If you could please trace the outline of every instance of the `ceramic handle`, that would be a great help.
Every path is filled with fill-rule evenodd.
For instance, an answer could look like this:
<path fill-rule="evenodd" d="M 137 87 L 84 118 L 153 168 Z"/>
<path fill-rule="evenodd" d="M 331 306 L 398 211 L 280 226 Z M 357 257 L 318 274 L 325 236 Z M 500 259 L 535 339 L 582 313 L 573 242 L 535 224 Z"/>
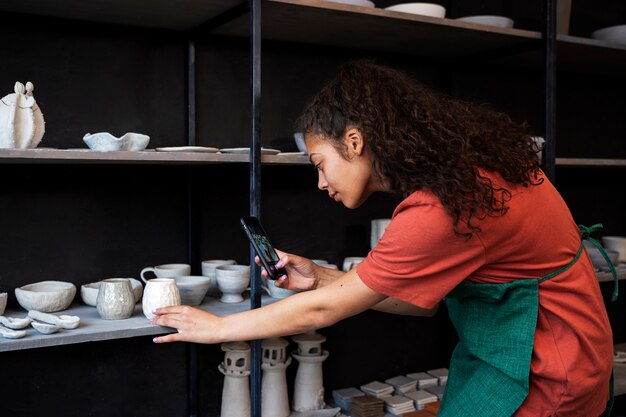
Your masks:
<path fill-rule="evenodd" d="M 145 273 L 148 272 L 152 271 L 155 275 L 156 277 L 156 272 L 154 268 L 152 267 L 147 267 L 143 269 L 140 274 L 141 275 L 141 279 L 145 282 L 143 283 L 147 283 L 148 281 L 144 276 Z"/>

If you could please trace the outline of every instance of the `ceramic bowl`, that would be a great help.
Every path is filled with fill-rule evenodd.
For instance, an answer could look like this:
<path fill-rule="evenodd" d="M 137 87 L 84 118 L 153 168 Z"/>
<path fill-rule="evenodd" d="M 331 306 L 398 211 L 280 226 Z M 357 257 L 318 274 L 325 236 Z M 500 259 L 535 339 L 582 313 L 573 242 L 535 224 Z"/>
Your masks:
<path fill-rule="evenodd" d="M 217 296 L 221 295 L 217 283 L 216 274 L 215 270 L 217 266 L 222 265 L 235 265 L 237 261 L 233 260 L 214 259 L 202 261 L 201 265 L 202 275 L 210 278 L 211 282 L 209 287 L 208 294 L 211 295 Z"/>
<path fill-rule="evenodd" d="M 15 293 L 17 300 L 21 307 L 29 311 L 34 310 L 47 313 L 65 310 L 72 302 L 76 293 L 76 288 L 74 284 L 68 282 L 56 281 L 44 281 L 26 285 L 15 289 Z"/>
<path fill-rule="evenodd" d="M 180 294 L 182 305 L 196 306 L 201 304 L 206 295 L 211 283 L 211 279 L 209 277 L 201 276 L 183 276 L 174 278 Z"/>
<path fill-rule="evenodd" d="M 343 262 L 342 266 L 342 270 L 346 272 L 350 271 L 352 269 L 365 259 L 364 257 L 346 257 Z"/>
<path fill-rule="evenodd" d="M 599 249 L 589 242 L 584 241 L 584 245 L 587 252 L 594 267 L 598 269 L 605 270 L 609 269 L 606 261 L 602 255 Z M 611 250 L 605 249 L 610 261 L 612 262 L 614 266 L 618 264 L 619 253 Z"/>
<path fill-rule="evenodd" d="M 250 267 L 247 265 L 221 265 L 216 268 L 217 283 L 222 295 L 219 301 L 226 303 L 237 303 L 243 301 L 242 293 L 248 288 L 250 281 Z"/>
<path fill-rule="evenodd" d="M 281 299 L 285 298 L 292 295 L 297 292 L 290 290 L 275 286 L 275 280 L 267 279 L 266 284 L 267 290 L 272 298 Z"/>
<path fill-rule="evenodd" d="M 351 5 L 364 7 L 368 7 L 372 8 L 376 6 L 375 5 L 372 1 L 366 0 L 326 0 L 334 3 L 338 3 Z"/>
<path fill-rule="evenodd" d="M 488 15 L 478 15 L 474 16 L 468 16 L 457 19 L 457 20 L 491 26 L 502 28 L 512 28 L 514 24 L 513 20 L 509 18 L 504 16 Z"/>
<path fill-rule="evenodd" d="M 9 295 L 5 292 L 1 293 L 0 294 L 0 315 L 3 315 L 6 307 L 8 296 Z"/>
<path fill-rule="evenodd" d="M 391 6 L 384 9 L 386 10 L 407 13 L 420 15 L 440 18 L 444 18 L 446 10 L 443 6 L 437 4 L 431 3 L 423 3 L 404 3 Z"/>
<path fill-rule="evenodd" d="M 626 45 L 626 24 L 620 25 L 603 28 L 592 32 L 591 37 L 595 39 L 601 40 L 610 43 L 622 45 Z"/>
<path fill-rule="evenodd" d="M 83 140 L 91 150 L 107 152 L 110 151 L 141 151 L 145 149 L 149 143 L 150 137 L 146 135 L 129 132 L 118 138 L 107 132 L 101 132 L 93 134 L 88 133 L 84 136 Z"/>
<path fill-rule="evenodd" d="M 618 252 L 618 263 L 626 262 L 626 237 L 618 236 L 603 236 L 602 239 L 603 246 L 608 250 Z"/>

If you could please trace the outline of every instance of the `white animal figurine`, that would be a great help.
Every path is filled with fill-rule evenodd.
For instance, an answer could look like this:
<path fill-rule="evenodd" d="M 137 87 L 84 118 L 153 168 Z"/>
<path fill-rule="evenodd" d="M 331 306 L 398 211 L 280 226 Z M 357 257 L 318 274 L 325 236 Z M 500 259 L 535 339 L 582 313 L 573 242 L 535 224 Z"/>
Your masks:
<path fill-rule="evenodd" d="M 43 114 L 37 105 L 32 93 L 34 89 L 34 85 L 30 82 L 26 82 L 26 88 L 21 82 L 16 82 L 14 89 L 15 93 L 6 95 L 0 102 L 0 148 L 15 148 L 20 149 L 35 148 L 40 142 L 44 134 L 45 130 Z"/>

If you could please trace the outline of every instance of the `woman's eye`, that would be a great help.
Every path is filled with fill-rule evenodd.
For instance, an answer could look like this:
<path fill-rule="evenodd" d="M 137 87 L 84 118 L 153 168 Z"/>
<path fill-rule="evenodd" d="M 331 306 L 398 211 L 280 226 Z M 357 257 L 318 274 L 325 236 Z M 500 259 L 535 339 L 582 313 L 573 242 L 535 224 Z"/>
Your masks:
<path fill-rule="evenodd" d="M 321 163 L 319 163 L 315 165 L 314 168 L 315 169 L 319 171 L 321 170 Z"/>

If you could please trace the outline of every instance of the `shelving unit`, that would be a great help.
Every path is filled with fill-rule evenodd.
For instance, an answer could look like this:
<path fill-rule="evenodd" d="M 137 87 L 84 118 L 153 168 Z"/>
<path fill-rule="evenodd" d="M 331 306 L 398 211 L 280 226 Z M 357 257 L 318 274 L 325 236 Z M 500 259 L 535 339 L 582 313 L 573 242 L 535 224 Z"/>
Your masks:
<path fill-rule="evenodd" d="M 529 69 L 538 73 L 545 71 L 542 62 L 543 41 L 541 32 L 519 29 L 501 29 L 448 19 L 439 19 L 316 0 L 254 0 L 252 10 L 262 15 L 251 16 L 247 0 L 186 0 L 175 2 L 167 0 L 97 0 L 86 2 L 70 0 L 7 0 L 0 3 L 0 11 L 82 21 L 85 25 L 91 22 L 160 30 L 186 39 L 190 70 L 187 78 L 206 76 L 196 65 L 194 42 L 208 35 L 239 40 L 252 38 L 250 62 L 253 94 L 250 100 L 258 106 L 261 92 L 260 76 L 261 40 L 286 45 L 301 45 L 375 53 L 393 54 L 437 62 L 462 62 L 466 64 L 490 64 Z M 307 156 L 285 154 L 260 156 L 224 154 L 140 152 L 95 152 L 84 149 L 41 149 L 28 150 L 0 150 L 0 165 L 40 166 L 55 165 L 98 166 L 119 165 L 136 167 L 138 171 L 151 166 L 178 166 L 191 165 L 195 168 L 221 169 L 250 163 L 251 171 L 260 172 L 261 166 L 297 167 L 311 164 Z M 138 310 L 134 317 L 124 322 L 102 322 L 93 308 L 75 306 L 66 313 L 80 315 L 84 324 L 77 330 L 49 336 L 30 335 L 17 341 L 0 340 L 0 351 L 11 351 L 161 334 L 168 330 L 152 326 Z M 582 37 L 557 35 L 553 55 L 561 72 L 617 75 L 626 72 L 626 48 Z M 618 158 L 557 158 L 552 161 L 559 168 L 621 168 L 626 166 L 626 160 Z M 255 126 L 251 126 L 250 143 L 257 153 L 260 146 L 260 109 L 253 104 L 249 116 Z M 219 314 L 228 314 L 248 308 L 245 303 L 232 306 L 219 305 L 212 298 L 201 308 Z M 261 209 L 261 178 L 253 178 L 249 192 L 252 197 L 251 208 Z M 194 188 L 190 181 L 182 186 L 189 188 L 189 230 L 196 216 Z M 253 416 L 259 417 L 260 394 L 253 387 Z M 190 117 L 188 137 L 194 137 L 194 117 Z M 258 32 L 251 30 L 251 20 L 260 17 Z M 260 378 L 258 357 L 255 362 L 254 378 Z M 196 87 L 193 83 L 187 94 L 194 100 Z M 197 113 L 191 104 L 186 110 L 187 116 Z M 226 200 L 223 195 L 216 199 L 216 205 Z M 600 281 L 607 281 L 605 274 L 597 274 Z M 224 176 L 218 175 L 217 181 L 230 181 Z M 192 373 L 197 374 L 196 364 L 189 367 Z M 197 397 L 191 381 L 190 395 Z M 273 301 L 263 296 L 262 304 Z M 189 414 L 194 415 L 194 408 L 190 406 Z"/>

